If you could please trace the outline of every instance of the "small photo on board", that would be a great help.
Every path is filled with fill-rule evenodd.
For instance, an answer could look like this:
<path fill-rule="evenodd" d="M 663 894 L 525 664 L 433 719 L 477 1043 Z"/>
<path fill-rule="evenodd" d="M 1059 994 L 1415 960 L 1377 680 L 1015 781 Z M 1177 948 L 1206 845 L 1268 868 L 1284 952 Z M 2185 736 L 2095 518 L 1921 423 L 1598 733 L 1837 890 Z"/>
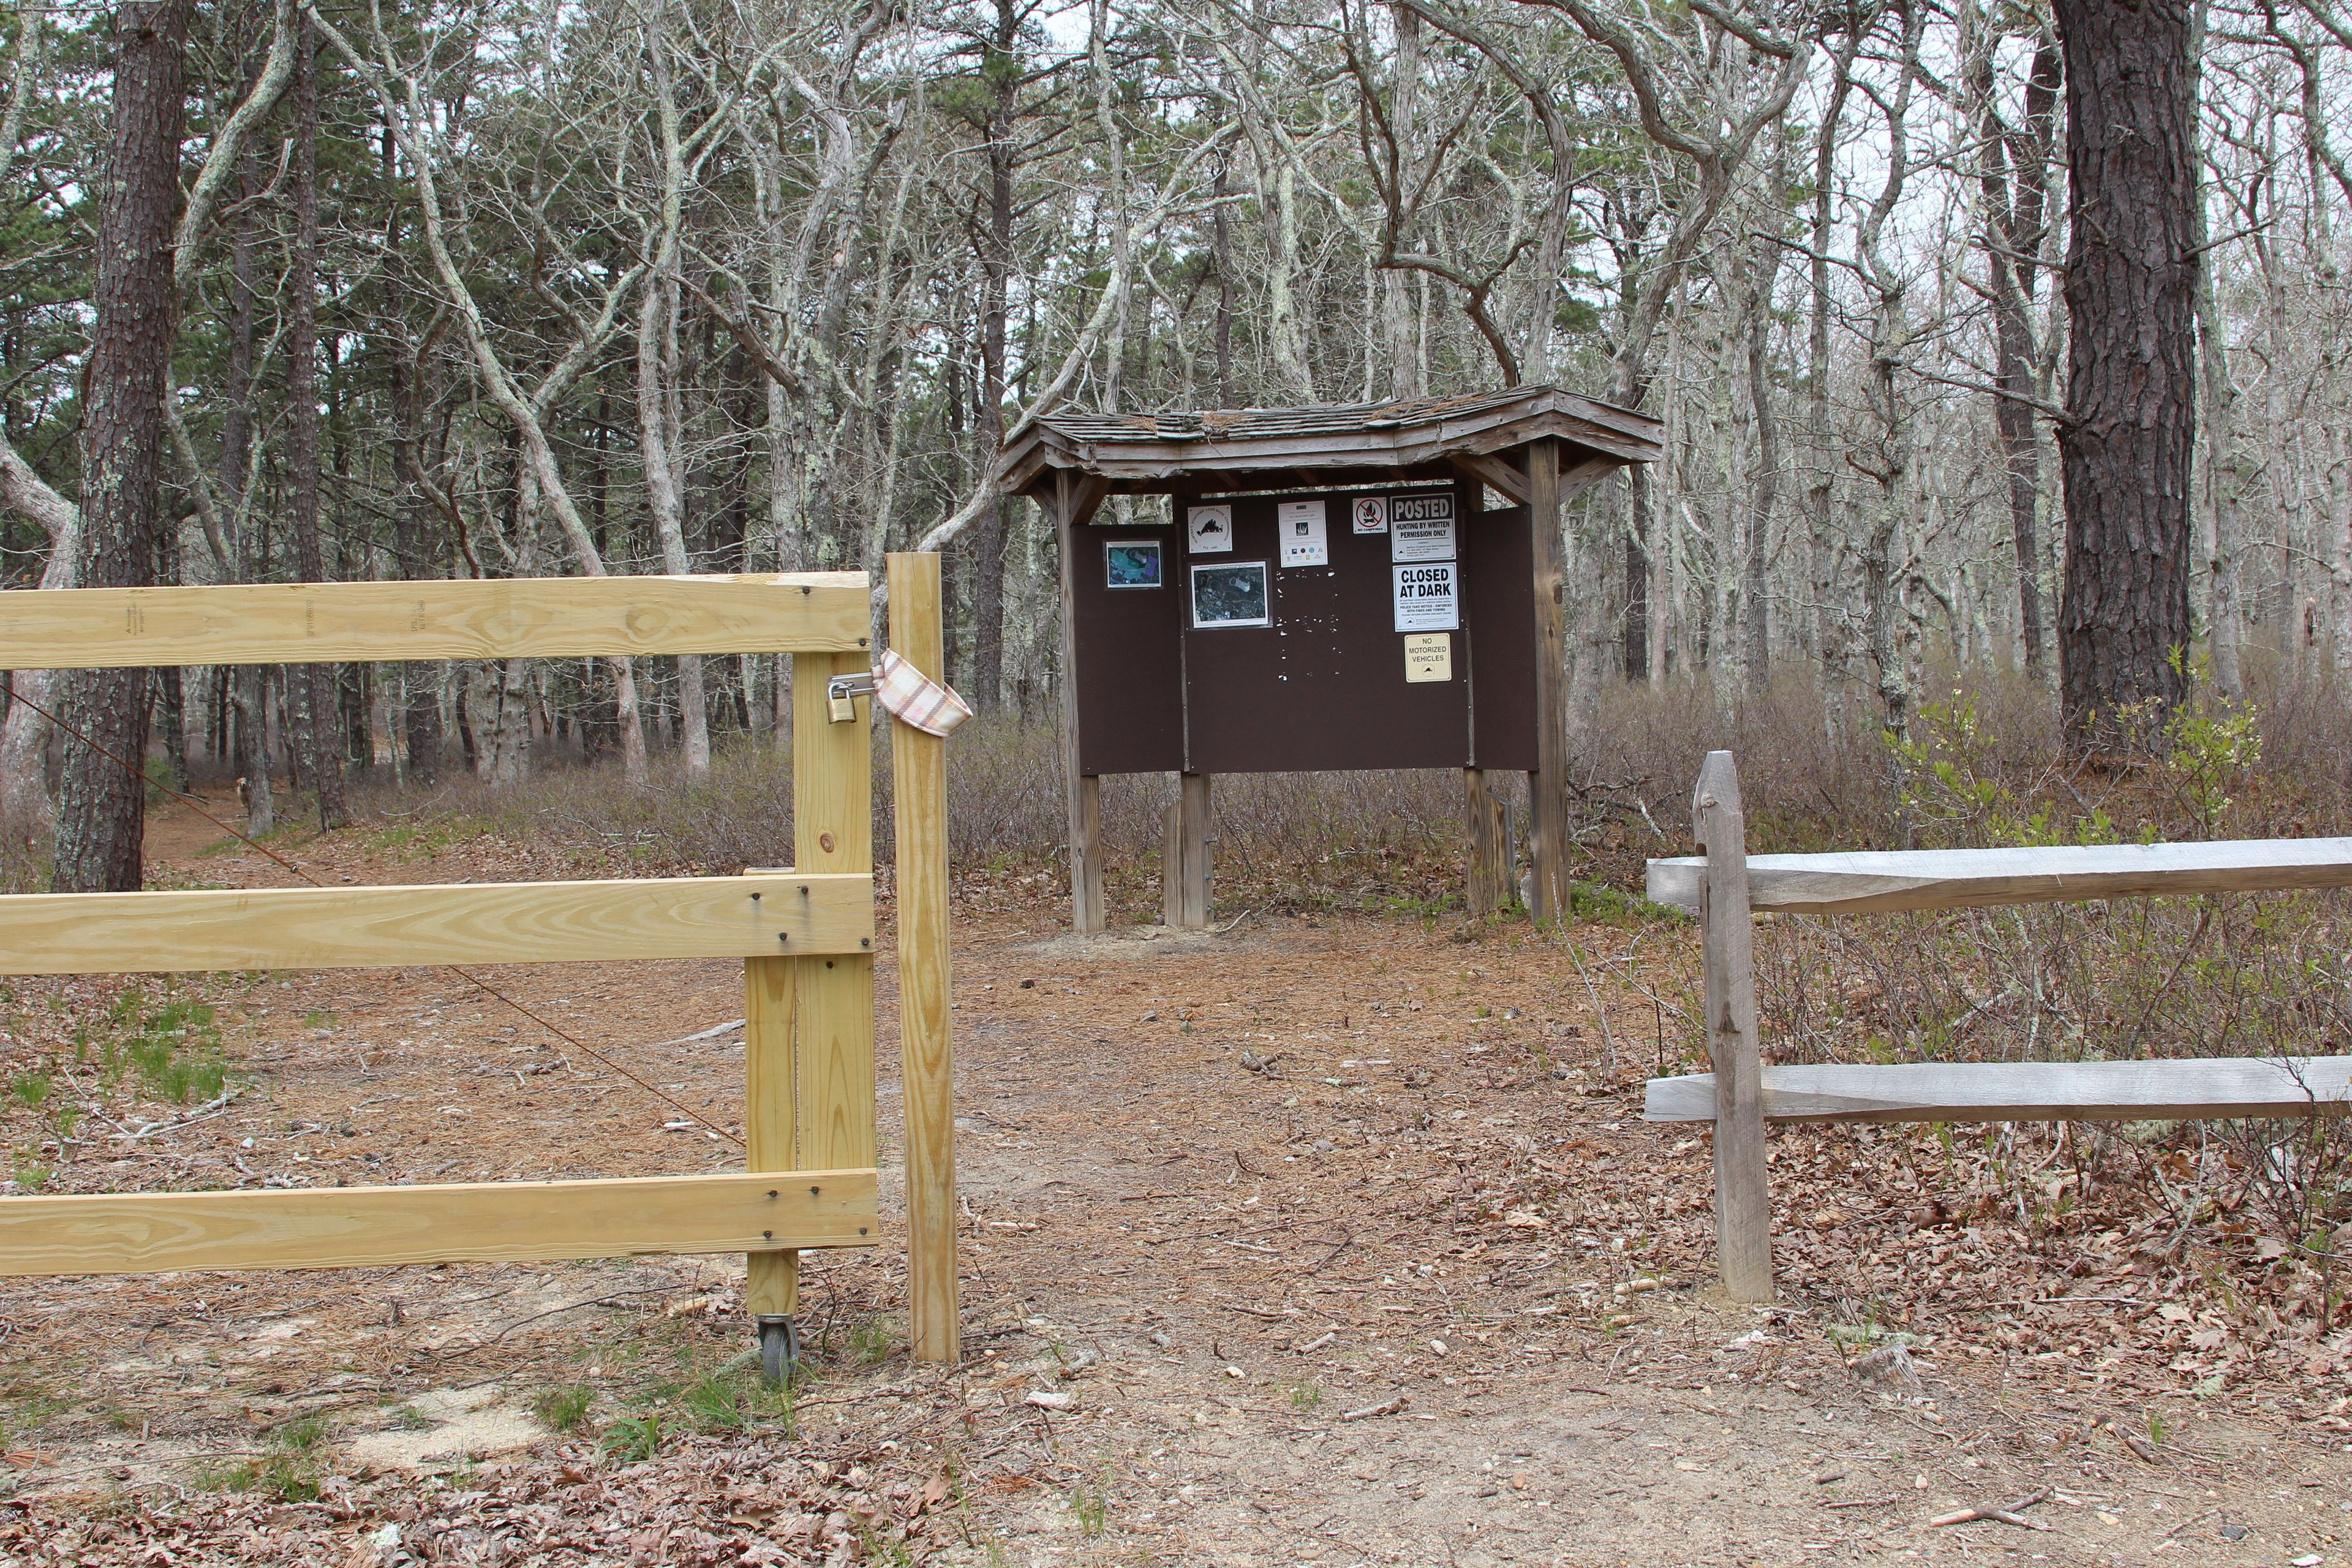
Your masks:
<path fill-rule="evenodd" d="M 1264 561 L 1192 566 L 1192 618 L 1195 628 L 1262 627 L 1270 626 L 1267 565 Z"/>
<path fill-rule="evenodd" d="M 1155 541 L 1111 541 L 1105 543 L 1107 586 L 1111 589 L 1156 589 L 1163 586 L 1161 544 Z"/>

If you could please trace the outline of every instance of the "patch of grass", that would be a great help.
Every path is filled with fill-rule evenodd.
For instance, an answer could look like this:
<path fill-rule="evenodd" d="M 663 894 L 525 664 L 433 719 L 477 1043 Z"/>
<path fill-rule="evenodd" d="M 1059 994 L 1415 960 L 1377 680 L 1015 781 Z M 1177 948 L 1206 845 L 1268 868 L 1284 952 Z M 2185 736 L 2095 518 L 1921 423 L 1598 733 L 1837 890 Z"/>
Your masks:
<path fill-rule="evenodd" d="M 889 1358 L 897 1350 L 900 1335 L 897 1321 L 885 1314 L 860 1319 L 849 1327 L 844 1338 L 845 1361 L 853 1367 L 872 1367 Z"/>
<path fill-rule="evenodd" d="M 541 1390 L 532 1399 L 531 1409 L 536 1418 L 549 1429 L 559 1432 L 570 1432 L 581 1426 L 586 1420 L 594 1400 L 594 1390 L 584 1383 L 574 1383 Z"/>
<path fill-rule="evenodd" d="M 684 1426 L 698 1433 L 740 1433 L 778 1422 L 790 1432 L 794 1394 L 791 1383 L 772 1387 L 766 1384 L 750 1357 L 740 1357 L 719 1366 L 692 1371 L 683 1382 L 659 1386 L 654 1393 Z"/>
<path fill-rule="evenodd" d="M 597 1386 L 583 1381 L 551 1386 L 534 1399 L 533 1410 L 546 1425 L 563 1430 L 562 1418 L 576 1405 L 583 1418 L 600 1395 L 620 1408 L 623 1416 L 604 1426 L 604 1442 L 618 1451 L 641 1452 L 676 1433 L 735 1434 L 754 1431 L 792 1432 L 794 1392 L 791 1386 L 771 1387 L 764 1382 L 756 1351 L 725 1356 L 684 1321 L 665 1321 L 604 1342 L 583 1353 L 584 1361 L 615 1381 Z"/>
<path fill-rule="evenodd" d="M 11 1437 L 22 1437 L 37 1433 L 53 1418 L 68 1408 L 68 1403 L 45 1391 L 37 1390 L 19 1398 L 0 1421 L 0 1442 Z"/>
<path fill-rule="evenodd" d="M 1576 879 L 1570 884 L 1570 913 L 1575 920 L 1622 927 L 1653 923 L 1688 924 L 1696 919 L 1685 910 L 1654 902 L 1644 897 L 1630 893 L 1603 883 Z"/>
<path fill-rule="evenodd" d="M 310 1456 L 280 1453 L 271 1455 L 264 1461 L 257 1484 L 257 1489 L 287 1503 L 309 1502 L 316 1500 L 320 1492 L 319 1479 L 320 1463 Z"/>
<path fill-rule="evenodd" d="M 858 1530 L 863 1561 L 887 1568 L 915 1568 L 919 1562 L 914 1547 L 907 1542 L 889 1540 L 861 1521 Z"/>
<path fill-rule="evenodd" d="M 39 1163 L 38 1152 L 27 1149 L 17 1149 L 12 1155 L 11 1178 L 19 1188 L 26 1192 L 37 1192 L 44 1188 L 54 1174 L 53 1167 Z"/>
<path fill-rule="evenodd" d="M 324 1417 L 313 1414 L 275 1430 L 265 1451 L 219 1466 L 199 1465 L 194 1479 L 200 1489 L 257 1492 L 286 1503 L 310 1502 L 319 1497 L 328 1431 Z"/>
<path fill-rule="evenodd" d="M 655 1458 L 660 1450 L 664 1436 L 662 1420 L 658 1412 L 648 1411 L 617 1419 L 605 1429 L 601 1445 L 604 1451 L 624 1463 L 644 1462 Z"/>
<path fill-rule="evenodd" d="M 679 1394 L 678 1403 L 698 1429 L 708 1431 L 737 1431 L 751 1424 L 755 1418 L 743 1391 L 722 1372 L 697 1376 Z"/>
<path fill-rule="evenodd" d="M 331 1012 L 321 1010 L 311 1010 L 304 1014 L 302 1020 L 303 1026 L 315 1029 L 333 1026 L 334 1016 Z"/>
<path fill-rule="evenodd" d="M 1099 1537 L 1107 1527 L 1110 1510 L 1109 1490 L 1112 1474 L 1110 1467 L 1107 1463 L 1098 1479 L 1091 1486 L 1082 1479 L 1074 1486 L 1067 1497 L 1070 1510 L 1083 1534 L 1088 1538 Z"/>
<path fill-rule="evenodd" d="M 54 1088 L 54 1076 L 46 1069 L 29 1068 L 12 1075 L 8 1083 L 8 1093 L 25 1107 L 37 1108 L 48 1099 Z"/>
<path fill-rule="evenodd" d="M 173 998 L 156 1004 L 136 987 L 125 991 L 107 1014 L 108 1027 L 94 1042 L 87 1030 L 77 1037 L 77 1055 L 87 1061 L 94 1055 L 102 1082 L 111 1089 L 133 1075 L 143 1093 L 177 1104 L 216 1099 L 226 1086 L 227 1071 L 215 1008 L 201 1000 Z"/>
<path fill-rule="evenodd" d="M 413 858 L 425 858 L 467 837 L 478 836 L 480 826 L 459 817 L 438 816 L 425 819 L 394 821 L 369 838 L 369 847 L 381 852 L 398 852 Z"/>
<path fill-rule="evenodd" d="M 257 1462 L 250 1459 L 241 1459 L 223 1464 L 201 1462 L 194 1468 L 193 1481 L 196 1489 L 206 1491 L 245 1491 L 252 1489 L 257 1483 L 259 1469 Z"/>
<path fill-rule="evenodd" d="M 1384 908 L 1390 914 L 1408 916 L 1421 921 L 1425 927 L 1432 926 L 1442 918 L 1464 909 L 1464 900 L 1458 892 L 1447 890 L 1425 895 L 1393 895 L 1384 900 Z"/>
<path fill-rule="evenodd" d="M 395 1429 L 406 1431 L 420 1431 L 429 1429 L 434 1424 L 429 1418 L 411 1405 L 404 1405 L 394 1410 L 392 1420 Z"/>
<path fill-rule="evenodd" d="M 324 1415 L 313 1415 L 303 1417 L 278 1429 L 273 1437 L 273 1442 L 281 1451 L 299 1454 L 309 1454 L 321 1446 L 328 1435 Z"/>
<path fill-rule="evenodd" d="M 1286 1389 L 1287 1397 L 1295 1409 L 1308 1410 L 1319 1405 L 1324 1396 L 1318 1385 L 1308 1383 L 1289 1385 Z"/>

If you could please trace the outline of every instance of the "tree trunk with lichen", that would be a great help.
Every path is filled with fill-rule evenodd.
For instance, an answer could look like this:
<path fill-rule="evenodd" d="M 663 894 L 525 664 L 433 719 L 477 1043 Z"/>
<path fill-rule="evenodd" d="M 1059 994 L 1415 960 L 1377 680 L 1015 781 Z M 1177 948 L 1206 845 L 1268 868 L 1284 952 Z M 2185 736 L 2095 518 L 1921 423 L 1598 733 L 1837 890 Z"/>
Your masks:
<path fill-rule="evenodd" d="M 151 585 L 160 527 L 163 410 L 176 311 L 172 250 L 184 108 L 184 52 L 194 0 L 127 0 L 117 7 L 113 27 L 116 50 L 110 155 L 100 207 L 98 257 L 82 442 L 84 492 L 79 584 L 94 588 Z M 150 681 L 145 668 L 79 670 L 64 681 L 60 716 L 68 732 L 60 789 L 53 887 L 60 892 L 135 890 L 141 886 Z"/>

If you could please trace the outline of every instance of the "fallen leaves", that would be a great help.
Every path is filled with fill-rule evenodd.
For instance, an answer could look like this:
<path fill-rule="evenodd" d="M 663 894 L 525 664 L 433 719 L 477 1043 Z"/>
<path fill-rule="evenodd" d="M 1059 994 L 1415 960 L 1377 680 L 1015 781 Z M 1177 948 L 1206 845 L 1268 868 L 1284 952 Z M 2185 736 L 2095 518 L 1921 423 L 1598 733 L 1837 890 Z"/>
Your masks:
<path fill-rule="evenodd" d="M 86 1497 L 40 1497 L 0 1503 L 0 1561 L 100 1568 L 193 1561 L 333 1562 L 346 1568 L 404 1568 L 437 1562 L 523 1562 L 568 1568 L 640 1557 L 686 1568 L 847 1558 L 883 1546 L 923 1552 L 930 1513 L 951 1494 L 944 1471 L 921 1482 L 793 1458 L 770 1444 L 690 1439 L 650 1462 L 607 1468 L 584 1457 L 488 1468 L 471 1473 L 463 1488 L 404 1475 L 357 1482 L 331 1478 L 315 1502 L 291 1508 L 259 1493 L 192 1493 L 137 1510 L 92 1510 Z"/>

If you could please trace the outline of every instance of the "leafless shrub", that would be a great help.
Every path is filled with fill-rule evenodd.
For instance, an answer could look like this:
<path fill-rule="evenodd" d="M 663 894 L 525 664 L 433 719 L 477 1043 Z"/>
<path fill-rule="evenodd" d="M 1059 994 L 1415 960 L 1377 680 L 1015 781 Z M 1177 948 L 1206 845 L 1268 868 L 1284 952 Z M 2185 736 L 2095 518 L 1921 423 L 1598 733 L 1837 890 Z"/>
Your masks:
<path fill-rule="evenodd" d="M 426 792 L 395 795 L 381 779 L 358 792 L 363 808 L 388 822 L 458 819 L 585 864 L 701 871 L 791 863 L 794 856 L 790 755 L 748 739 L 717 747 L 709 774 L 694 780 L 675 759 L 656 759 L 650 786 L 630 789 L 614 768 L 570 766 L 545 758 L 527 786 L 498 789 L 462 773 Z M 1461 884 L 1465 816 L 1458 772 L 1399 770 L 1394 772 L 1232 775 L 1216 781 L 1213 804 L 1218 895 L 1222 901 L 1294 909 L 1438 905 Z M 1066 810 L 1057 738 L 1052 727 L 984 719 L 960 729 L 948 751 L 950 856 L 960 873 L 1057 871 L 1066 862 Z M 1170 778 L 1139 774 L 1104 781 L 1105 841 L 1115 889 L 1137 913 L 1155 904 L 1163 812 L 1175 795 Z M 875 785 L 877 858 L 890 861 L 888 736 L 877 730 Z"/>

